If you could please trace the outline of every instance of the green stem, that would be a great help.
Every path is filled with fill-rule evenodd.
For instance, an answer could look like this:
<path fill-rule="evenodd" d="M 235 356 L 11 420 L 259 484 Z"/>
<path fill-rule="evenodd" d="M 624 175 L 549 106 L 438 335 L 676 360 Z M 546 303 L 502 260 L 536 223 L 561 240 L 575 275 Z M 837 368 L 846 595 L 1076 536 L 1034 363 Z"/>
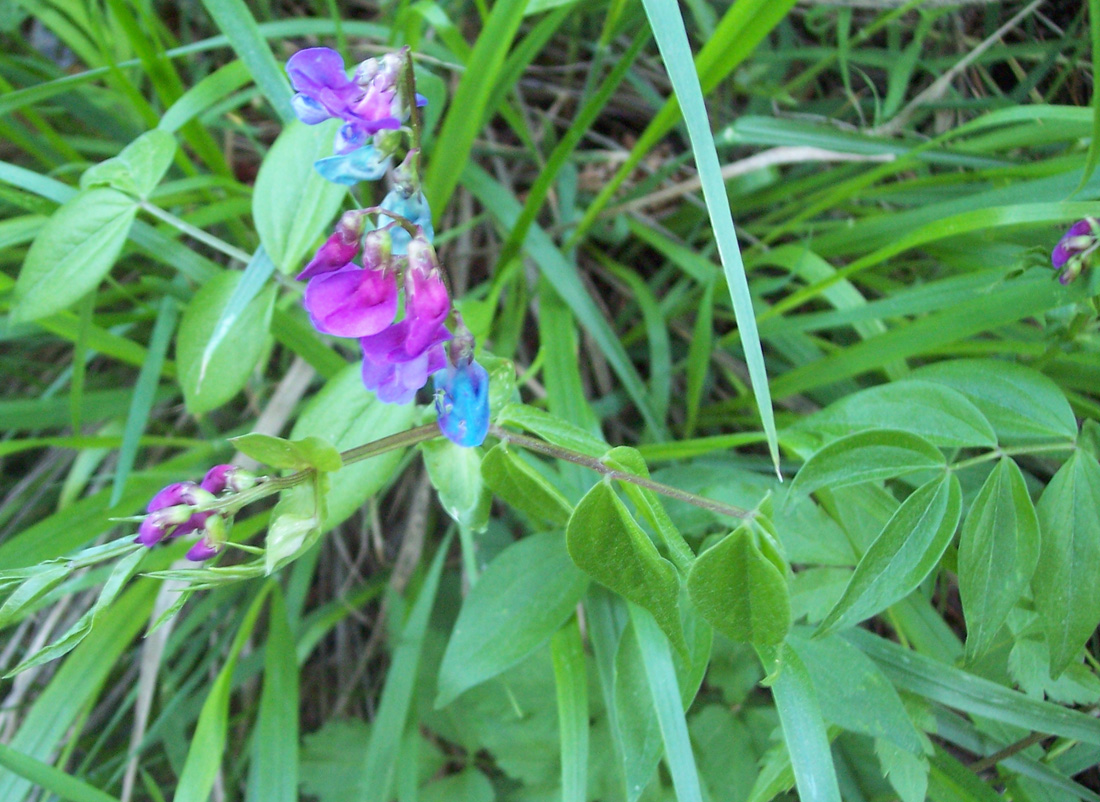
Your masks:
<path fill-rule="evenodd" d="M 162 221 L 174 227 L 185 234 L 234 259 L 246 264 L 252 259 L 251 255 L 240 249 L 235 247 L 197 227 L 146 201 L 140 202 L 140 208 Z"/>
<path fill-rule="evenodd" d="M 410 111 L 411 145 L 411 149 L 420 150 L 422 121 L 419 107 L 416 102 L 416 86 L 411 49 L 407 45 L 403 50 L 405 65 L 403 71 L 403 76 L 405 85 L 404 90 Z"/>
<path fill-rule="evenodd" d="M 493 425 L 489 431 L 501 440 L 539 453 L 586 467 L 616 481 L 628 482 L 668 497 L 673 498 L 716 513 L 739 519 L 749 519 L 753 517 L 753 512 L 739 507 L 728 505 L 643 477 L 613 469 L 598 459 Z"/>
<path fill-rule="evenodd" d="M 1048 452 L 1072 450 L 1076 448 L 1076 442 L 1059 442 L 1004 449 L 996 448 L 984 454 L 952 464 L 948 469 L 957 470 L 1001 458 L 1014 456 Z"/>

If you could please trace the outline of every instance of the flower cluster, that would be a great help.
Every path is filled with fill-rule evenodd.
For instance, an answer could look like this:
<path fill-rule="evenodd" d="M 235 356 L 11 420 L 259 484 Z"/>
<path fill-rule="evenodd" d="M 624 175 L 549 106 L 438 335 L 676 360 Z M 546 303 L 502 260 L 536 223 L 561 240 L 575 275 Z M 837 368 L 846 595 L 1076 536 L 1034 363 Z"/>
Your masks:
<path fill-rule="evenodd" d="M 1063 285 L 1068 284 L 1078 276 L 1087 265 L 1089 259 L 1100 244 L 1100 221 L 1094 218 L 1085 218 L 1073 224 L 1059 240 L 1052 252 L 1051 259 L 1053 267 L 1060 271 L 1058 278 Z"/>
<path fill-rule="evenodd" d="M 229 522 L 225 515 L 204 508 L 215 502 L 219 496 L 234 494 L 250 488 L 257 482 L 256 476 L 233 465 L 216 465 L 207 472 L 200 484 L 181 482 L 170 484 L 158 492 L 149 503 L 135 542 L 150 547 L 184 536 L 198 534 L 199 538 L 186 554 L 187 559 L 198 562 L 206 560 L 218 554 L 226 544 Z"/>
<path fill-rule="evenodd" d="M 332 233 L 297 277 L 308 282 L 303 301 L 313 326 L 322 334 L 359 339 L 363 355 L 362 378 L 365 387 L 385 403 L 408 404 L 434 375 L 441 432 L 462 446 L 480 445 L 488 429 L 488 375 L 473 359 L 473 341 L 453 307 L 432 242 L 434 235 L 431 210 L 420 188 L 418 134 L 414 119 L 412 144 L 401 164 L 392 171 L 393 187 L 377 207 L 345 212 Z M 312 48 L 298 52 L 288 61 L 287 72 L 296 91 L 292 106 L 303 123 L 315 124 L 334 117 L 343 121 L 334 144 L 335 155 L 315 161 L 316 170 L 328 180 L 347 185 L 381 178 L 389 169 L 401 139 L 402 124 L 411 115 L 410 94 L 418 106 L 426 102 L 412 90 L 411 61 L 395 53 L 360 63 L 350 79 L 339 54 L 327 48 Z M 444 345 L 452 339 L 452 328 L 457 336 L 450 350 Z M 377 215 L 377 223 L 369 225 L 368 213 Z"/>

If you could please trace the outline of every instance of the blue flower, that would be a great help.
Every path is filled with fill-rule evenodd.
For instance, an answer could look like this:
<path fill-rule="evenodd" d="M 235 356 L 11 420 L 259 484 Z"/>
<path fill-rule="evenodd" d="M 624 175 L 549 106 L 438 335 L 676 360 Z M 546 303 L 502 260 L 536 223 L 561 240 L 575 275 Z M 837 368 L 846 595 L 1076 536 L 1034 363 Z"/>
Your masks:
<path fill-rule="evenodd" d="M 440 430 L 450 440 L 460 446 L 472 447 L 481 445 L 487 436 L 490 420 L 489 393 L 489 377 L 486 369 L 467 355 L 434 374 L 435 400 Z"/>
<path fill-rule="evenodd" d="M 434 228 L 432 224 L 432 214 L 426 199 L 421 191 L 406 193 L 401 187 L 395 187 L 385 197 L 380 204 L 381 208 L 406 218 L 423 229 L 423 236 L 430 243 L 434 238 Z M 411 235 L 401 226 L 395 226 L 391 229 L 393 254 L 406 255 Z M 379 221 L 384 225 L 386 221 Z"/>
<path fill-rule="evenodd" d="M 365 145 L 346 154 L 327 157 L 315 161 L 314 166 L 320 175 L 330 182 L 351 186 L 361 181 L 372 181 L 381 178 L 386 172 L 391 162 L 390 157 L 384 156 L 371 145 Z"/>

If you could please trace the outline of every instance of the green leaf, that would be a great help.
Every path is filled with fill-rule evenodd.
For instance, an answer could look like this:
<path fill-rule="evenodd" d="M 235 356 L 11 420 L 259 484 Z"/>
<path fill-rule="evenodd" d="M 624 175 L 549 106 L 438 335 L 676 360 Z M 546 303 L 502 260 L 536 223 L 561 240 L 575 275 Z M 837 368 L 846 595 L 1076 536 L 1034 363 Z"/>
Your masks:
<path fill-rule="evenodd" d="M 86 190 L 96 187 L 110 187 L 141 200 L 148 198 L 170 167 L 177 148 L 176 140 L 172 134 L 164 130 L 154 129 L 141 135 L 121 151 L 119 155 L 91 167 L 81 177 L 80 188 Z"/>
<path fill-rule="evenodd" d="M 418 672 L 431 610 L 434 605 L 444 562 L 451 538 L 447 535 L 439 547 L 399 637 L 386 678 L 364 758 L 359 799 L 368 802 L 379 799 L 390 799 L 389 792 L 393 783 L 398 746 L 401 742 L 417 685 Z"/>
<path fill-rule="evenodd" d="M 975 405 L 959 392 L 949 387 L 928 382 L 906 380 L 879 385 L 850 395 L 799 423 L 797 428 L 820 432 L 832 436 L 841 436 L 867 429 L 897 429 L 919 436 L 938 446 L 953 447 L 996 446 L 996 436 L 992 427 Z"/>
<path fill-rule="evenodd" d="M 273 586 L 269 584 L 257 594 L 244 616 L 235 636 L 225 663 L 212 684 L 200 712 L 195 732 L 190 744 L 174 798 L 174 802 L 206 802 L 211 792 L 224 756 L 228 725 L 229 703 L 233 676 L 240 653 L 251 634 L 268 593 Z"/>
<path fill-rule="evenodd" d="M 239 451 L 263 464 L 276 469 L 301 470 L 309 468 L 330 472 L 340 470 L 343 464 L 339 451 L 330 443 L 320 437 L 310 436 L 294 441 L 259 433 L 249 433 L 229 440 Z"/>
<path fill-rule="evenodd" d="M 1005 622 L 1011 609 L 1025 593 L 1039 559 L 1040 539 L 1039 523 L 1021 471 L 1011 458 L 1003 458 L 989 475 L 970 507 L 961 530 L 958 554 L 958 578 L 960 595 L 967 626 L 967 653 L 971 661 L 989 649 L 997 632 Z"/>
<path fill-rule="evenodd" d="M 291 91 L 287 78 L 277 62 L 256 21 L 243 0 L 203 0 L 203 4 L 214 20 L 219 30 L 226 36 L 240 60 L 246 65 L 256 84 L 266 97 L 284 123 L 295 119 L 290 103 Z"/>
<path fill-rule="evenodd" d="M 812 679 L 806 667 L 795 651 L 788 646 L 783 646 L 781 659 L 782 669 L 771 688 L 800 798 L 804 802 L 840 802 L 840 795 L 828 737 Z"/>
<path fill-rule="evenodd" d="M 24 754 L 4 744 L 0 744 L 0 765 L 32 783 L 40 789 L 51 793 L 68 802 L 119 802 L 116 798 L 75 777 L 51 765 Z"/>
<path fill-rule="evenodd" d="M 967 359 L 939 363 L 922 367 L 911 374 L 913 378 L 950 387 L 968 397 L 990 422 L 1002 444 L 1024 443 L 1055 439 L 1075 440 L 1077 433 L 1076 419 L 1063 393 L 1053 381 L 1033 369 L 1002 360 L 971 360 Z"/>
<path fill-rule="evenodd" d="M 284 273 L 295 272 L 301 267 L 301 262 L 338 212 L 347 191 L 345 186 L 327 181 L 313 168 L 313 161 L 331 155 L 335 126 L 331 121 L 311 127 L 296 121 L 287 126 L 271 147 L 258 173 L 253 191 L 253 216 L 262 246 L 278 268 Z"/>
<path fill-rule="evenodd" d="M 841 634 L 874 660 L 898 689 L 919 695 L 944 706 L 1028 730 L 1042 732 L 1100 746 L 1100 721 L 1089 715 L 1048 702 L 1032 699 L 1023 694 L 950 665 L 893 643 L 860 628 L 852 628 Z"/>
<path fill-rule="evenodd" d="M 444 509 L 453 520 L 474 532 L 484 532 L 489 520 L 491 496 L 482 480 L 482 453 L 480 449 L 459 446 L 447 439 L 438 439 L 422 443 L 420 447 L 430 480 Z"/>
<path fill-rule="evenodd" d="M 28 577 L 8 596 L 0 610 L 0 629 L 7 627 L 27 608 L 52 590 L 68 577 L 71 569 L 67 564 L 45 565 L 37 566 L 32 574 Z"/>
<path fill-rule="evenodd" d="M 605 586 L 652 613 L 658 624 L 678 651 L 685 654 L 686 648 L 678 607 L 679 579 L 674 566 L 661 556 L 648 536 L 634 520 L 623 503 L 607 483 L 599 482 L 587 493 L 574 510 L 567 527 L 567 544 L 570 557 L 579 568 Z"/>
<path fill-rule="evenodd" d="M 288 563 L 309 549 L 321 534 L 325 523 L 323 501 L 320 497 L 329 478 L 316 475 L 314 481 L 297 485 L 283 492 L 271 515 L 271 520 L 265 541 L 265 570 L 268 575 Z"/>
<path fill-rule="evenodd" d="M 682 697 L 667 639 L 660 637 L 661 623 L 638 606 L 630 605 L 630 616 L 636 635 L 664 747 L 666 764 L 671 775 L 677 798 L 681 802 L 702 802 L 701 788 L 687 727 Z"/>
<path fill-rule="evenodd" d="M 542 476 L 508 448 L 507 443 L 498 443 L 482 458 L 481 469 L 482 477 L 489 489 L 509 505 L 519 510 L 536 522 L 544 522 L 550 526 L 565 526 L 573 509 L 566 499 Z"/>
<path fill-rule="evenodd" d="M 466 597 L 451 635 L 439 670 L 437 708 L 445 706 L 466 690 L 498 675 L 526 658 L 548 640 L 568 618 L 583 595 L 588 583 L 588 578 L 571 563 L 561 532 L 549 532 L 523 538 L 502 551 L 488 566 Z"/>
<path fill-rule="evenodd" d="M 925 802 L 928 784 L 929 762 L 925 756 L 914 754 L 899 747 L 892 741 L 880 738 L 875 740 L 875 750 L 883 774 L 897 793 L 902 802 Z"/>
<path fill-rule="evenodd" d="M 788 647 L 798 655 L 812 680 L 823 718 L 849 731 L 887 740 L 910 753 L 921 754 L 924 747 L 919 734 L 895 689 L 872 660 L 846 641 L 834 635 L 818 638 L 804 637 L 805 629 L 792 632 L 787 641 Z"/>
<path fill-rule="evenodd" d="M 226 272 L 212 278 L 197 291 L 182 316 L 177 337 L 176 355 L 180 383 L 188 410 L 193 414 L 200 414 L 215 409 L 233 398 L 246 384 L 265 348 L 276 292 L 275 285 L 269 286 L 250 302 L 237 319 L 232 330 L 225 334 L 211 355 L 206 355 L 208 344 L 215 335 L 220 320 L 242 279 L 240 272 Z"/>
<path fill-rule="evenodd" d="M 418 412 L 416 405 L 384 404 L 362 388 L 359 365 L 349 365 L 318 392 L 305 407 L 291 433 L 291 438 L 303 438 L 314 434 L 342 451 L 410 428 Z M 327 495 L 325 526 L 331 528 L 342 522 L 393 479 L 395 470 L 405 454 L 405 449 L 397 449 L 348 466 L 331 475 L 331 486 Z"/>
<path fill-rule="evenodd" d="M 778 442 L 765 364 L 749 287 L 734 227 L 728 196 L 712 134 L 703 95 L 679 6 L 674 0 L 643 0 L 643 4 L 684 118 L 715 239 L 724 269 L 756 403 L 761 419 L 771 457 L 777 473 L 779 469 Z"/>
<path fill-rule="evenodd" d="M 911 593 L 935 567 L 953 537 L 961 512 L 961 491 L 957 477 L 952 473 L 934 479 L 916 490 L 902 503 L 860 560 L 841 598 L 819 626 L 818 634 L 824 634 L 853 624 L 878 613 Z"/>
<path fill-rule="evenodd" d="M 1042 539 L 1037 567 L 1032 582 L 1035 601 L 1050 649 L 1051 677 L 1056 679 L 1080 652 L 1082 646 L 1100 623 L 1100 584 L 1096 580 L 1095 571 L 1100 562 L 1100 466 L 1091 455 L 1078 450 L 1053 477 L 1041 496 L 1037 509 Z"/>
<path fill-rule="evenodd" d="M 782 569 L 761 552 L 758 533 L 751 525 L 745 524 L 698 556 L 688 576 L 687 587 L 693 605 L 715 629 L 733 639 L 765 646 L 781 643 L 791 626 L 790 596 L 787 581 Z"/>
<path fill-rule="evenodd" d="M 809 493 L 822 488 L 835 489 L 865 482 L 893 478 L 921 470 L 942 469 L 947 463 L 941 451 L 922 437 L 902 431 L 892 430 L 874 430 L 854 434 L 835 440 L 814 453 L 800 469 L 789 492 Z"/>
<path fill-rule="evenodd" d="M 137 203 L 124 193 L 108 188 L 95 188 L 78 193 L 58 209 L 40 230 L 28 252 L 14 289 L 14 306 L 11 317 L 14 322 L 34 320 L 64 309 L 95 288 L 115 263 L 125 242 L 137 211 Z"/>
<path fill-rule="evenodd" d="M 608 445 L 574 424 L 531 406 L 519 404 L 508 404 L 501 410 L 498 421 L 501 425 L 513 425 L 533 433 L 550 443 L 594 457 L 602 457 L 609 449 Z"/>
<path fill-rule="evenodd" d="M 571 619 L 551 638 L 551 651 L 555 677 L 562 760 L 562 802 L 587 802 L 589 744 L 588 682 L 584 645 L 576 619 Z"/>
<path fill-rule="evenodd" d="M 267 642 L 265 650 L 263 686 L 255 729 L 253 733 L 246 802 L 298 802 L 299 751 L 298 747 L 299 727 L 299 681 L 294 638 L 290 628 L 282 593 L 277 587 L 273 589 L 269 615 Z"/>
<path fill-rule="evenodd" d="M 204 375 L 222 342 L 236 327 L 239 319 L 246 314 L 254 299 L 261 294 L 274 269 L 274 265 L 262 247 L 257 249 L 222 309 L 208 339 L 202 355 L 199 371 L 200 380 Z"/>

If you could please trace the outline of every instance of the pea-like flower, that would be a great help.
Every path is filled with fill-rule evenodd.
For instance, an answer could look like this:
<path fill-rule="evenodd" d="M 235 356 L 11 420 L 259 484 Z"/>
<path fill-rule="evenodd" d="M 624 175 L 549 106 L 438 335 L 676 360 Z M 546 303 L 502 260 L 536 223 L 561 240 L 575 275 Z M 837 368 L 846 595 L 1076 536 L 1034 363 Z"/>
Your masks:
<path fill-rule="evenodd" d="M 397 79 L 400 71 L 400 57 L 389 56 L 366 71 L 357 70 L 357 79 L 362 71 L 362 80 L 349 80 L 340 54 L 329 48 L 317 47 L 298 51 L 288 60 L 286 69 L 292 85 L 297 93 L 292 100 L 292 106 L 300 120 L 308 124 L 316 124 L 333 117 L 343 120 L 352 128 L 337 135 L 344 141 L 356 140 L 386 129 L 400 128 Z"/>
<path fill-rule="evenodd" d="M 214 494 L 191 482 L 179 482 L 168 485 L 157 493 L 150 501 L 147 507 L 147 514 L 140 525 L 135 541 L 150 548 L 168 538 L 174 538 L 193 533 L 203 528 L 212 512 L 196 512 L 193 507 L 214 501 Z"/>
<path fill-rule="evenodd" d="M 1100 241 L 1097 236 L 1100 231 L 1100 222 L 1093 218 L 1085 218 L 1073 224 L 1059 240 L 1052 251 L 1051 260 L 1053 267 L 1061 271 L 1058 277 L 1061 284 L 1068 284 L 1080 274 Z"/>
<path fill-rule="evenodd" d="M 351 264 L 344 268 L 311 278 L 305 294 L 305 305 L 314 327 L 320 332 L 342 337 L 362 337 L 377 334 L 391 324 L 398 309 L 398 289 L 394 271 L 384 268 L 361 267 Z"/>
<path fill-rule="evenodd" d="M 307 265 L 296 277 L 299 281 L 308 280 L 320 274 L 331 272 L 344 268 L 358 255 L 360 248 L 360 239 L 363 229 L 363 214 L 354 211 L 344 213 L 336 227 L 335 231 L 318 250 Z"/>
<path fill-rule="evenodd" d="M 490 422 L 489 387 L 489 377 L 486 369 L 473 359 L 474 340 L 468 333 L 464 331 L 455 336 L 449 350 L 447 366 L 433 375 L 433 385 L 435 389 L 435 403 L 440 431 L 450 440 L 460 446 L 472 447 L 481 445 L 487 435 Z"/>
<path fill-rule="evenodd" d="M 396 186 L 382 199 L 379 207 L 405 218 L 420 228 L 422 238 L 429 243 L 435 238 L 431 210 L 422 191 L 418 190 L 410 192 L 400 186 Z M 393 254 L 405 255 L 412 237 L 408 231 L 399 226 L 392 226 Z"/>

